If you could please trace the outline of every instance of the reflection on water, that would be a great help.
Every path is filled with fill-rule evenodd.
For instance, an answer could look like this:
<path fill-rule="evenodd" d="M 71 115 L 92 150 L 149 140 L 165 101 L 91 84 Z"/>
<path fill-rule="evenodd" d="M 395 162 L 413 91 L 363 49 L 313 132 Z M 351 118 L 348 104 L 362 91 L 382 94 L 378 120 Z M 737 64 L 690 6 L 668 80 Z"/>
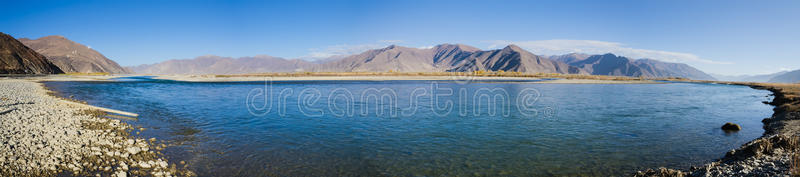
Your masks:
<path fill-rule="evenodd" d="M 434 112 L 431 96 L 410 97 L 418 87 L 430 92 L 433 81 L 348 81 L 344 82 L 328 81 L 274 82 L 268 100 L 288 106 L 273 105 L 272 111 L 262 116 L 253 116 L 245 104 L 251 91 L 264 87 L 263 82 L 207 83 L 193 83 L 153 80 L 149 78 L 126 78 L 113 82 L 50 82 L 46 85 L 65 95 L 73 95 L 94 105 L 138 113 L 139 119 L 127 122 L 147 129 L 137 136 L 158 138 L 173 146 L 164 150 L 171 161 L 186 161 L 192 170 L 203 176 L 232 175 L 328 176 L 333 175 L 360 176 L 523 175 L 623 175 L 639 169 L 663 166 L 686 167 L 719 158 L 727 151 L 763 134 L 760 120 L 771 115 L 771 107 L 760 102 L 768 99 L 768 92 L 737 86 L 675 83 L 669 84 L 633 84 L 605 85 L 506 83 L 500 82 L 463 84 L 444 82 L 436 83 L 439 88 L 451 88 L 455 93 L 440 100 L 450 100 L 454 110 L 444 115 Z M 540 111 L 534 115 L 513 111 L 507 116 L 499 113 L 492 116 L 485 112 L 462 114 L 458 107 L 470 111 L 489 108 L 490 99 L 459 99 L 460 89 L 472 94 L 486 88 L 499 88 L 508 92 L 512 101 L 525 89 L 535 89 L 540 95 L 532 107 Z M 322 116 L 309 116 L 296 105 L 303 102 L 301 92 L 309 87 L 321 92 L 318 98 L 322 103 L 331 100 L 342 105 L 353 105 L 352 109 L 386 110 L 416 107 L 416 111 L 409 115 L 400 114 L 396 117 L 369 112 L 365 115 L 339 116 L 324 105 L 311 105 L 324 111 Z M 389 88 L 398 95 L 396 107 L 380 103 L 370 105 L 355 99 L 352 104 L 346 104 L 347 99 L 329 99 L 331 90 L 344 89 L 357 95 L 367 90 Z M 738 122 L 744 129 L 737 133 L 727 134 L 718 128 L 726 122 Z M 520 102 L 511 102 L 498 108 L 516 108 Z M 292 94 L 279 95 L 285 89 L 293 90 Z"/>

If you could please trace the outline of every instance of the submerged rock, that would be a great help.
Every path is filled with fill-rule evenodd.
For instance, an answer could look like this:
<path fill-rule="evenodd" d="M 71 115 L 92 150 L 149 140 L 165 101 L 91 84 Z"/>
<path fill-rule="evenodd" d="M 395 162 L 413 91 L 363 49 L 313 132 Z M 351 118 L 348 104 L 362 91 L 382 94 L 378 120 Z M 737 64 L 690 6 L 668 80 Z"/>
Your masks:
<path fill-rule="evenodd" d="M 686 174 L 680 170 L 670 169 L 662 167 L 658 169 L 649 169 L 645 171 L 639 171 L 633 176 L 638 177 L 656 177 L 654 176 L 661 177 L 681 177 L 686 176 Z"/>
<path fill-rule="evenodd" d="M 727 131 L 737 131 L 741 130 L 741 126 L 737 124 L 729 122 L 726 123 L 720 128 Z"/>

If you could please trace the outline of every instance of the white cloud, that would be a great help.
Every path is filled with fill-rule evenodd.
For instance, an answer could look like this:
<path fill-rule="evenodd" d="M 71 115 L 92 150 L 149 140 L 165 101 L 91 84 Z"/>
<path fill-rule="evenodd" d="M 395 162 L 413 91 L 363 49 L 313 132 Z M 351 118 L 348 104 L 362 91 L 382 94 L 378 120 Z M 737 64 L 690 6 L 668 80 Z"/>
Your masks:
<path fill-rule="evenodd" d="M 326 58 L 341 55 L 349 55 L 359 53 L 368 50 L 384 47 L 386 45 L 380 44 L 363 44 L 353 45 L 345 44 L 336 45 L 328 46 L 322 49 L 310 49 L 311 51 L 309 54 L 302 58 Z"/>
<path fill-rule="evenodd" d="M 670 62 L 678 62 L 685 63 L 690 62 L 710 64 L 731 64 L 733 63 L 715 61 L 701 58 L 693 54 L 687 53 L 674 52 L 643 49 L 639 49 L 628 47 L 621 43 L 613 42 L 586 40 L 548 40 L 526 41 L 512 41 L 496 40 L 494 41 L 485 41 L 491 44 L 488 48 L 498 48 L 510 44 L 514 44 L 519 46 L 536 54 L 545 55 L 557 55 L 571 53 L 601 54 L 610 53 L 636 59 L 647 58 Z"/>
<path fill-rule="evenodd" d="M 304 56 L 298 58 L 309 60 L 316 60 L 329 58 L 333 57 L 351 55 L 361 53 L 368 50 L 383 48 L 389 45 L 404 42 L 401 40 L 381 40 L 374 43 L 362 44 L 354 44 L 356 45 L 348 44 L 341 44 L 337 45 L 327 46 L 323 48 L 315 48 L 309 49 L 310 53 Z"/>
<path fill-rule="evenodd" d="M 390 43 L 394 44 L 403 43 L 405 42 L 402 40 L 381 40 L 378 42 L 385 43 Z"/>

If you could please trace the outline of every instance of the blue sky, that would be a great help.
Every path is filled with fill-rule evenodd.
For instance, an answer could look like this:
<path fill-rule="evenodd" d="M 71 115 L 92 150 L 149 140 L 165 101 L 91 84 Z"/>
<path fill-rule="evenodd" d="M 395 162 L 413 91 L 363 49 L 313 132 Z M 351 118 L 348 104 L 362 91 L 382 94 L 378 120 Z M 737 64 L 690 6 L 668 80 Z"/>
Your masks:
<path fill-rule="evenodd" d="M 1 0 L 4 10 L 0 12 L 0 31 L 16 37 L 38 38 L 49 35 L 62 35 L 74 41 L 90 46 L 124 66 L 153 63 L 170 59 L 184 59 L 209 54 L 234 57 L 251 56 L 264 54 L 278 57 L 312 59 L 331 55 L 355 53 L 392 44 L 420 48 L 443 43 L 462 43 L 485 49 L 501 48 L 510 43 L 516 44 L 537 54 L 551 55 L 573 52 L 600 53 L 611 52 L 636 58 L 648 58 L 687 63 L 706 72 L 724 74 L 760 74 L 800 68 L 800 1 L 572 1 L 568 0 L 548 1 L 437 1 L 149 1 L 19 1 Z"/>

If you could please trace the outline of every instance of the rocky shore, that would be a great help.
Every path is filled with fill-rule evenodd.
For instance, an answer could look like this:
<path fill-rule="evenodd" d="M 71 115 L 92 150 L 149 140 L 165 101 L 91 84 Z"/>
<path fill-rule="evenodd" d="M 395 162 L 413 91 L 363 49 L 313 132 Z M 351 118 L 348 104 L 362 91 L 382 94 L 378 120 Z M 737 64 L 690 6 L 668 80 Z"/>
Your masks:
<path fill-rule="evenodd" d="M 131 126 L 114 119 L 104 117 L 102 112 L 65 103 L 62 99 L 49 95 L 47 90 L 39 83 L 27 80 L 0 79 L 0 144 L 0 176 L 148 176 L 194 176 L 183 164 L 170 163 L 161 156 L 154 139 L 148 140 L 131 136 L 136 130 Z"/>
<path fill-rule="evenodd" d="M 800 156 L 797 152 L 800 148 L 798 141 L 800 134 L 800 84 L 775 84 L 753 83 L 723 82 L 713 82 L 711 83 L 742 85 L 749 86 L 755 89 L 770 90 L 774 96 L 773 101 L 768 103 L 775 106 L 774 113 L 771 117 L 763 119 L 765 133 L 759 138 L 745 144 L 739 148 L 729 151 L 722 159 L 697 167 L 693 167 L 687 170 L 682 170 L 663 168 L 646 170 L 637 172 L 634 176 L 795 176 L 800 175 Z"/>

